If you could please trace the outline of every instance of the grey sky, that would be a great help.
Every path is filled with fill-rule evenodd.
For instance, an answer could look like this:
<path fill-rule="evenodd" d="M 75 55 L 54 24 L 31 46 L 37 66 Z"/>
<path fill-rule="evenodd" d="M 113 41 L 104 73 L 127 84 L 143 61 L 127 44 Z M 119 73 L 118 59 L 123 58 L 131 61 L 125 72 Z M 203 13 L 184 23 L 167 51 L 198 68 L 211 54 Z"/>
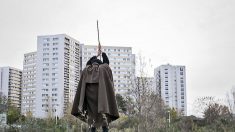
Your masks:
<path fill-rule="evenodd" d="M 23 69 L 22 68 L 24 53 L 31 52 L 36 50 L 36 36 L 40 35 L 65 33 L 75 38 L 85 44 L 97 44 L 96 27 L 96 20 L 99 19 L 100 25 L 101 41 L 103 45 L 129 46 L 133 47 L 135 53 L 141 51 L 144 56 L 151 58 L 154 67 L 168 63 L 175 65 L 185 65 L 187 72 L 187 87 L 189 114 L 192 113 L 192 103 L 197 96 L 210 96 L 225 97 L 225 92 L 229 90 L 235 83 L 235 63 L 234 59 L 235 55 L 235 0 L 163 0 L 165 1 L 156 0 L 82 0 L 2 0 L 0 4 L 0 66 L 11 66 Z"/>

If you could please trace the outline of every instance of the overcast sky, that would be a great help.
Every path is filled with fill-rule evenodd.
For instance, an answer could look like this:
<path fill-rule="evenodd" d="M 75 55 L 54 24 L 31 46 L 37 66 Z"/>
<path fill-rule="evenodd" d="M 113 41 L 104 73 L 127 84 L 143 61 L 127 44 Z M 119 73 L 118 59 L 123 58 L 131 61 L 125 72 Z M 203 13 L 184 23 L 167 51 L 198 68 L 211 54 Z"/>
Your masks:
<path fill-rule="evenodd" d="M 29 52 L 36 51 L 36 39 L 38 35 L 45 35 L 66 33 L 68 35 L 78 40 L 82 43 L 92 45 L 97 44 L 96 21 L 99 18 L 101 41 L 102 45 L 117 46 L 131 46 L 136 54 L 141 51 L 143 56 L 151 58 L 153 67 L 169 63 L 173 65 L 186 65 L 188 108 L 189 114 L 193 113 L 193 101 L 200 96 L 215 96 L 219 98 L 225 98 L 225 93 L 235 85 L 235 0 L 140 0 L 57 0 L 1 0 L 0 7 L 0 66 L 10 66 L 22 69 L 23 61 L 23 54 Z"/>

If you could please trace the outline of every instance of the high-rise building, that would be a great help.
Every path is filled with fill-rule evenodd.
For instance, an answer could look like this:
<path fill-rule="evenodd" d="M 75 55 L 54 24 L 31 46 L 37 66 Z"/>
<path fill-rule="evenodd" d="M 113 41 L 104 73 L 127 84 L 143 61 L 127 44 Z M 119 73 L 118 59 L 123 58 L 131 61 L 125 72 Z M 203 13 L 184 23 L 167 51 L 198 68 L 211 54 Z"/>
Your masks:
<path fill-rule="evenodd" d="M 156 89 L 156 90 L 163 100 L 164 100 L 165 104 L 171 108 L 175 108 L 179 113 L 183 115 L 187 115 L 186 88 L 186 77 L 185 66 L 173 66 L 168 64 L 166 65 L 162 65 L 154 69 L 154 85 Z"/>
<path fill-rule="evenodd" d="M 44 118 L 48 116 L 57 116 L 62 117 L 66 111 L 67 106 L 68 107 L 69 103 L 73 101 L 77 87 L 80 75 L 80 55 L 79 42 L 71 37 L 64 34 L 60 34 L 57 35 L 38 36 L 37 41 L 37 48 L 36 71 L 36 101 L 35 99 L 36 109 L 35 116 L 37 117 Z"/>
<path fill-rule="evenodd" d="M 22 70 L 17 69 L 12 67 L 1 67 L 0 70 L 0 93 L 7 97 L 11 104 L 18 108 L 21 108 L 21 96 L 22 74 Z"/>
<path fill-rule="evenodd" d="M 24 55 L 23 69 L 22 76 L 22 82 L 21 103 L 21 113 L 24 115 L 30 115 L 35 116 L 36 108 L 35 100 L 36 98 L 36 60 L 37 54 L 36 52 L 33 52 L 25 54 Z"/>
<path fill-rule="evenodd" d="M 102 51 L 106 53 L 108 57 L 110 62 L 110 66 L 112 70 L 113 73 L 115 92 L 124 95 L 130 90 L 131 86 L 131 81 L 135 76 L 135 56 L 136 55 L 132 54 L 132 49 L 131 47 L 127 47 L 109 46 L 102 46 Z M 86 62 L 93 56 L 97 55 L 97 46 L 91 45 L 83 45 L 81 46 L 82 54 L 82 69 L 86 66 Z"/>

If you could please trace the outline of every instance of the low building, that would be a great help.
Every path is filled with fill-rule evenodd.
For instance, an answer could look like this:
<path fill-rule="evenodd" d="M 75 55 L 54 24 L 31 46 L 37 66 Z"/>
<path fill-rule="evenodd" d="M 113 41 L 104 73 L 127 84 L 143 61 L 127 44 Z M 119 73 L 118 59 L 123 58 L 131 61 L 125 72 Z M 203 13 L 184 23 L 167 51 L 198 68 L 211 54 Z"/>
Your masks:
<path fill-rule="evenodd" d="M 7 123 L 7 114 L 6 113 L 2 113 L 1 115 L 0 113 L 0 125 L 6 125 Z"/>

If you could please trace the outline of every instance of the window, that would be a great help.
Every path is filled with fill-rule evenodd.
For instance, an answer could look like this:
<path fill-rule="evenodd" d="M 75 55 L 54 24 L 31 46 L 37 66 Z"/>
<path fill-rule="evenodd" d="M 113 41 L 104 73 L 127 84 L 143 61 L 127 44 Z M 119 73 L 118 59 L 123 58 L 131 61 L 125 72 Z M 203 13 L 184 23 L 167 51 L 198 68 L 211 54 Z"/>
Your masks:
<path fill-rule="evenodd" d="M 45 41 L 50 41 L 50 38 L 43 38 L 43 41 L 47 42 Z"/>
<path fill-rule="evenodd" d="M 52 78 L 52 81 L 57 81 L 59 79 L 55 78 Z"/>
<path fill-rule="evenodd" d="M 50 69 L 48 68 L 43 68 L 43 71 L 48 71 Z"/>
<path fill-rule="evenodd" d="M 52 68 L 53 71 L 59 70 L 56 68 Z"/>
<path fill-rule="evenodd" d="M 57 88 L 53 88 L 52 91 L 57 91 Z"/>
<path fill-rule="evenodd" d="M 183 67 L 180 67 L 180 71 L 183 71 Z"/>
<path fill-rule="evenodd" d="M 56 57 L 51 60 L 55 61 L 58 60 L 58 57 Z"/>
<path fill-rule="evenodd" d="M 48 48 L 43 48 L 43 51 L 48 51 L 50 49 Z"/>
<path fill-rule="evenodd" d="M 44 73 L 41 75 L 45 76 L 49 76 L 49 73 Z"/>
<path fill-rule="evenodd" d="M 183 72 L 180 72 L 180 75 L 183 75 Z"/>
<path fill-rule="evenodd" d="M 57 73 L 52 73 L 52 76 L 57 76 L 59 74 Z"/>
<path fill-rule="evenodd" d="M 42 97 L 48 96 L 48 94 L 42 94 Z"/>
<path fill-rule="evenodd" d="M 43 66 L 49 66 L 49 63 L 43 63 Z"/>
<path fill-rule="evenodd" d="M 42 85 L 46 87 L 50 85 L 48 83 L 44 83 L 46 84 L 44 84 Z"/>
<path fill-rule="evenodd" d="M 43 61 L 49 61 L 49 58 L 43 58 Z"/>
<path fill-rule="evenodd" d="M 57 66 L 59 64 L 57 63 L 52 63 L 53 66 Z"/>
<path fill-rule="evenodd" d="M 50 54 L 48 53 L 43 53 L 43 56 L 48 56 Z"/>
<path fill-rule="evenodd" d="M 58 50 L 58 48 L 53 48 L 53 51 Z"/>
<path fill-rule="evenodd" d="M 58 55 L 58 53 L 53 53 L 53 56 Z"/>
<path fill-rule="evenodd" d="M 59 40 L 59 38 L 53 38 L 54 42 L 56 40 Z"/>
<path fill-rule="evenodd" d="M 53 47 L 54 46 L 58 45 L 58 43 L 53 43 Z"/>
<path fill-rule="evenodd" d="M 57 86 L 57 83 L 52 83 L 52 86 Z"/>

